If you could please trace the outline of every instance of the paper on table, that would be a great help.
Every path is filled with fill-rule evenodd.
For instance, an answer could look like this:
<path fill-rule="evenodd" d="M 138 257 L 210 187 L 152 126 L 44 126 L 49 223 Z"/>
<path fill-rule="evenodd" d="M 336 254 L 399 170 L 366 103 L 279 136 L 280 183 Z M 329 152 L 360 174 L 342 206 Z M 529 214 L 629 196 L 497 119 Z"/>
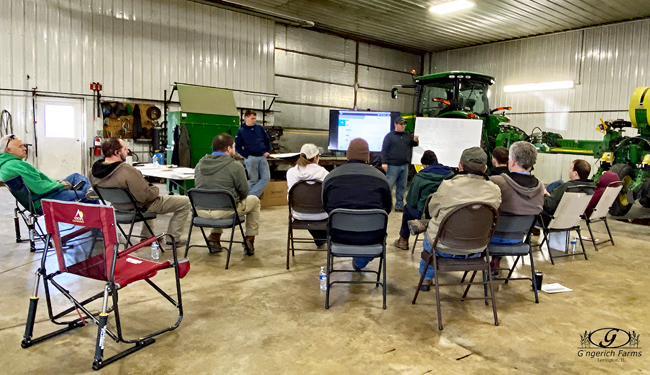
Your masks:
<path fill-rule="evenodd" d="M 543 284 L 541 288 L 542 290 L 543 291 L 550 294 L 554 293 L 565 292 L 569 292 L 573 290 L 571 289 L 570 289 L 558 283 L 552 283 L 550 284 Z"/>
<path fill-rule="evenodd" d="M 270 157 L 277 158 L 289 158 L 294 157 L 300 155 L 300 153 L 281 153 L 277 154 L 271 154 Z"/>

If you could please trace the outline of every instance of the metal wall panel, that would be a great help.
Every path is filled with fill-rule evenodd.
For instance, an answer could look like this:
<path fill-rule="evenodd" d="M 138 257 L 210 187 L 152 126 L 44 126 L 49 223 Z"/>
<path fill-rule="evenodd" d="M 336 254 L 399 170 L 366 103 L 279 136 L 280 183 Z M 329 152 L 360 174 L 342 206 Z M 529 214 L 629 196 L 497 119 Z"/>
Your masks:
<path fill-rule="evenodd" d="M 535 127 L 560 133 L 565 138 L 588 139 L 602 139 L 602 135 L 594 129 L 601 119 L 618 118 L 629 120 L 628 107 L 631 94 L 636 87 L 650 85 L 649 57 L 650 45 L 650 19 L 569 32 L 448 51 L 433 54 L 434 71 L 467 70 L 489 74 L 495 77 L 496 83 L 491 90 L 491 106 L 512 106 L 512 123 L 530 133 Z M 540 155 L 536 172 L 546 182 L 562 177 L 566 179 L 568 163 L 577 156 Z M 503 93 L 504 85 L 554 81 L 572 80 L 576 83 L 574 89 L 516 93 Z M 635 130 L 629 130 L 626 134 L 635 135 Z"/>
<path fill-rule="evenodd" d="M 91 94 L 89 84 L 94 81 L 102 82 L 105 96 L 122 96 L 156 100 L 163 100 L 163 90 L 170 90 L 174 81 L 262 92 L 274 92 L 274 55 L 275 25 L 273 21 L 183 0 L 0 0 L 0 23 L 7 36 L 0 39 L 0 71 L 0 88 L 24 89 Z M 2 91 L 0 95 L 0 109 L 7 109 L 13 114 L 15 132 L 29 140 L 32 136 L 26 133 L 25 124 L 31 123 L 31 98 Z M 235 93 L 237 106 L 261 108 L 263 98 Z M 92 100 L 86 100 L 88 142 L 101 127 L 101 121 L 92 122 Z"/>

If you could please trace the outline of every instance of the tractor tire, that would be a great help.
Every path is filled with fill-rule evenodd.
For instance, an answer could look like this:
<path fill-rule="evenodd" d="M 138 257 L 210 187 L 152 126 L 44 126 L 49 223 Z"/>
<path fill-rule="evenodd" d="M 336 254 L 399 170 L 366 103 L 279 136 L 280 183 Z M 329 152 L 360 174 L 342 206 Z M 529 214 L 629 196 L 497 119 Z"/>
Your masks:
<path fill-rule="evenodd" d="M 615 200 L 612 206 L 609 210 L 609 214 L 613 216 L 623 216 L 627 214 L 631 208 L 634 202 L 627 199 L 632 194 L 627 194 L 627 188 L 634 180 L 634 170 L 629 164 L 620 163 L 612 166 L 609 171 L 617 174 L 619 178 L 623 183 L 623 188 L 620 193 L 618 199 Z"/>
<path fill-rule="evenodd" d="M 646 208 L 650 208 L 650 179 L 646 179 L 641 187 L 638 191 L 637 194 L 637 198 L 642 206 Z"/>

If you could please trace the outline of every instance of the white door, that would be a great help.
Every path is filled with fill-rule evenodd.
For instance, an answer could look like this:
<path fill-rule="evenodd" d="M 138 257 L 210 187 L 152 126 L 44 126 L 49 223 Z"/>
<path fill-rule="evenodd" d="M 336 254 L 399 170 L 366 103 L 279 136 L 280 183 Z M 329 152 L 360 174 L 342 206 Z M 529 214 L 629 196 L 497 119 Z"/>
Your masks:
<path fill-rule="evenodd" d="M 74 172 L 85 174 L 85 158 L 84 103 L 84 99 L 65 99 L 42 97 L 38 97 L 36 101 L 36 139 L 29 151 L 31 156 L 35 157 L 35 166 L 46 175 L 55 179 L 62 179 Z"/>

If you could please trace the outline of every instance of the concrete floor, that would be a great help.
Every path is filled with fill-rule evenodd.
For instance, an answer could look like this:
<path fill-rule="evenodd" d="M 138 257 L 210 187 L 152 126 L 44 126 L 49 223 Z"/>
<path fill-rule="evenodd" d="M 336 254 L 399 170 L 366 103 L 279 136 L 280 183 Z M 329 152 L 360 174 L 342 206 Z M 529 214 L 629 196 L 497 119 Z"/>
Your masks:
<path fill-rule="evenodd" d="M 650 314 L 646 311 L 650 281 L 648 243 L 650 227 L 612 221 L 617 246 L 605 245 L 598 254 L 587 244 L 589 260 L 564 258 L 551 265 L 546 253 L 536 252 L 536 268 L 544 272 L 544 282 L 559 282 L 574 291 L 552 295 L 540 293 L 540 303 L 535 305 L 530 285 L 525 281 L 497 284 L 497 304 L 500 326 L 493 326 L 491 307 L 480 301 L 442 302 L 443 332 L 437 329 L 434 292 L 421 293 L 416 305 L 410 304 L 418 279 L 419 251 L 414 255 L 389 246 L 387 266 L 388 289 L 387 310 L 381 310 L 381 291 L 370 286 L 335 286 L 331 293 L 331 309 L 324 310 L 324 294 L 318 288 L 318 271 L 325 263 L 325 254 L 300 252 L 292 259 L 290 271 L 285 270 L 286 222 L 287 206 L 263 209 L 255 257 L 245 257 L 240 245 L 235 245 L 229 271 L 224 269 L 225 254 L 209 255 L 205 249 L 195 248 L 190 254 L 192 269 L 182 283 L 185 316 L 178 330 L 159 336 L 156 343 L 101 370 L 104 374 L 379 374 L 465 374 L 595 374 L 649 373 L 648 355 L 628 359 L 623 363 L 610 363 L 578 356 L 581 334 L 610 326 L 643 335 L 639 347 L 643 347 L 650 331 Z M 30 253 L 26 243 L 16 244 L 14 238 L 11 197 L 4 187 L 0 192 L 0 374 L 91 373 L 96 326 L 84 327 L 26 349 L 20 348 L 33 280 L 41 255 Z M 120 302 L 127 337 L 173 324 L 175 311 L 144 283 L 137 283 L 122 290 Z M 101 290 L 101 283 L 66 276 L 59 279 L 67 288 L 84 296 Z M 40 300 L 35 335 L 53 331 L 54 326 L 47 320 L 44 298 Z M 393 212 L 389 222 L 389 244 L 396 238 L 402 216 Z M 173 285 L 168 271 L 156 277 L 164 288 Z M 106 355 L 126 346 L 107 339 Z M 162 215 L 154 228 L 164 231 L 168 217 Z M 69 302 L 58 296 L 54 305 L 68 308 Z M 445 295 L 460 294 L 460 287 L 443 290 Z M 443 280 L 457 279 L 461 275 L 445 274 Z M 526 275 L 529 266 L 517 268 Z M 478 296 L 481 287 L 472 290 Z"/>

